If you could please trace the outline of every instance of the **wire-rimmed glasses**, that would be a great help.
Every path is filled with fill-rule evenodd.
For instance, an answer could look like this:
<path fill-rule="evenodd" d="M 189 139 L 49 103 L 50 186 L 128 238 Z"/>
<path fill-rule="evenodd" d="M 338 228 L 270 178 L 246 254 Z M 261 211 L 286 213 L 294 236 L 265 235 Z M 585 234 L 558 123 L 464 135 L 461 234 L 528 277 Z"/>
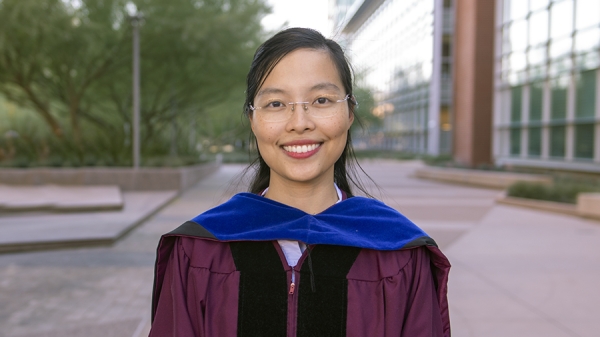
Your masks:
<path fill-rule="evenodd" d="M 270 122 L 280 122 L 290 119 L 295 110 L 297 105 L 302 105 L 304 111 L 312 117 L 319 118 L 325 118 L 335 116 L 340 109 L 339 103 L 346 102 L 349 98 L 353 104 L 357 104 L 353 96 L 349 94 L 342 99 L 339 99 L 339 96 L 329 94 L 327 95 L 318 95 L 312 102 L 308 101 L 300 102 L 293 102 L 283 103 L 282 99 L 266 98 L 257 100 L 255 106 L 249 104 L 249 109 L 256 112 L 262 120 Z"/>

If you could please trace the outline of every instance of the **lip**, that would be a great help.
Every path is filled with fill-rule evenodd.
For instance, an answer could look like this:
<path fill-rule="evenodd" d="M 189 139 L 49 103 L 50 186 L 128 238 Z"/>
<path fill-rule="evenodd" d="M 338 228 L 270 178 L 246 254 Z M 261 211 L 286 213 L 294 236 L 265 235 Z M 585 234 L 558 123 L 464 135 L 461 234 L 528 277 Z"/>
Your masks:
<path fill-rule="evenodd" d="M 288 142 L 280 146 L 281 150 L 288 156 L 292 158 L 299 159 L 303 159 L 308 158 L 312 156 L 318 152 L 322 146 L 323 143 L 318 141 L 312 140 L 295 140 L 297 141 Z M 284 146 L 303 146 L 305 145 L 318 145 L 314 150 L 301 153 L 292 152 L 284 150 Z"/>

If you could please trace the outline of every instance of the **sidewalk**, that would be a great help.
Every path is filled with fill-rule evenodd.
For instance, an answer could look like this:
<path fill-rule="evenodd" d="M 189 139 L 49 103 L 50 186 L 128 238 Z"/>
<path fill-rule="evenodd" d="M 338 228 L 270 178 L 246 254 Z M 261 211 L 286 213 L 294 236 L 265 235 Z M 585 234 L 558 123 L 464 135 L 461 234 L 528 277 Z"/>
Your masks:
<path fill-rule="evenodd" d="M 453 336 L 542 336 L 547 337 L 570 336 L 593 337 L 600 331 L 599 309 L 600 295 L 597 284 L 600 277 L 600 222 L 576 217 L 495 204 L 499 191 L 448 184 L 411 178 L 412 173 L 421 165 L 416 162 L 367 161 L 362 165 L 383 190 L 379 197 L 409 217 L 435 238 L 452 263 L 449 291 Z M 234 191 L 225 192 L 231 179 L 242 167 L 225 165 L 213 175 L 187 191 L 112 247 L 88 248 L 0 255 L 0 337 L 116 336 L 135 337 L 148 335 L 150 299 L 155 248 L 161 234 L 226 199 Z"/>

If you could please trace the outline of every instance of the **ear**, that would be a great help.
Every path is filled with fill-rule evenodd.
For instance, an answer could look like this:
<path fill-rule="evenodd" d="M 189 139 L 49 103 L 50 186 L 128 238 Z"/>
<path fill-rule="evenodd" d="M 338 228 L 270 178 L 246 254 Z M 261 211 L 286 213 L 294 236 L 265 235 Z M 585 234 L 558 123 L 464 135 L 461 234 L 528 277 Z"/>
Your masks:
<path fill-rule="evenodd" d="M 254 126 L 253 113 L 251 110 L 248 114 L 247 112 L 247 116 L 250 123 L 250 126 L 253 133 L 254 131 Z"/>
<path fill-rule="evenodd" d="M 355 118 L 354 113 L 351 108 L 350 110 L 349 108 L 349 115 L 348 126 L 348 130 L 350 129 L 353 123 Z"/>

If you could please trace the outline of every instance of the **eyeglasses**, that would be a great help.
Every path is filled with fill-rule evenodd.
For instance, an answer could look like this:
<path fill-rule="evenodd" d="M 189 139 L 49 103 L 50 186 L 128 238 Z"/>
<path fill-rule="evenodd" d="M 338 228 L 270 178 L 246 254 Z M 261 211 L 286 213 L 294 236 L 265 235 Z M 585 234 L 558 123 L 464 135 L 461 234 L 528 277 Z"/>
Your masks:
<path fill-rule="evenodd" d="M 268 98 L 262 99 L 256 102 L 256 106 L 249 104 L 250 110 L 257 112 L 262 120 L 269 122 L 280 122 L 290 119 L 297 105 L 302 105 L 305 112 L 312 117 L 319 118 L 325 118 L 334 116 L 340 111 L 338 103 L 346 102 L 349 98 L 354 105 L 358 104 L 353 96 L 348 94 L 343 99 L 339 99 L 339 96 L 331 95 L 319 95 L 311 102 L 295 102 L 283 103 L 280 99 Z"/>

